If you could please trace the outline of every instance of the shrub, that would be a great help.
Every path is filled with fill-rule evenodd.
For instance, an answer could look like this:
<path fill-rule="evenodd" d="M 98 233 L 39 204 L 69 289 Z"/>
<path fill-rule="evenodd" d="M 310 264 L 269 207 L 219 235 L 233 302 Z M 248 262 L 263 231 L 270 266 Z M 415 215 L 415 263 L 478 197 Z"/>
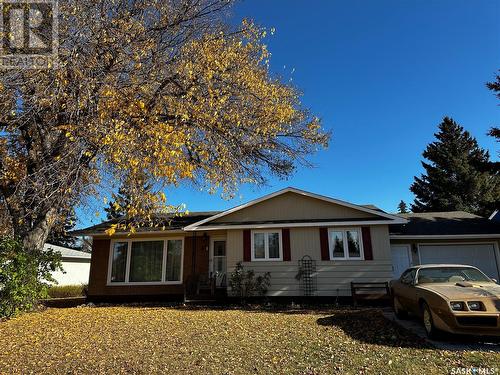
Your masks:
<path fill-rule="evenodd" d="M 60 254 L 50 249 L 46 251 L 40 251 L 23 249 L 21 242 L 10 237 L 0 237 L 0 317 L 11 317 L 21 312 L 30 310 L 35 306 L 38 299 L 47 297 L 47 290 L 51 282 L 55 282 L 51 275 L 51 272 L 62 269 Z"/>
<path fill-rule="evenodd" d="M 255 277 L 255 272 L 252 270 L 245 270 L 241 262 L 238 262 L 234 271 L 231 273 L 229 283 L 233 295 L 240 297 L 243 302 L 248 297 L 256 295 L 262 296 L 266 294 L 270 284 L 270 280 L 271 276 L 269 272 L 267 272 L 263 275 Z"/>
<path fill-rule="evenodd" d="M 63 285 L 59 286 L 57 285 L 51 286 L 48 290 L 48 297 L 53 298 L 64 298 L 77 297 L 84 296 L 85 294 L 86 285 L 81 284 L 79 285 Z"/>

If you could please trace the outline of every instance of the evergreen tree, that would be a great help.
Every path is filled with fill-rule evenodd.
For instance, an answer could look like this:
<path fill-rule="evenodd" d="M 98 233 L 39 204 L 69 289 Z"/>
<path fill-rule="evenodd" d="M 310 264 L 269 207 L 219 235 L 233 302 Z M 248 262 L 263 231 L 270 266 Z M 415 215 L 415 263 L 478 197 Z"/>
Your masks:
<path fill-rule="evenodd" d="M 126 214 L 126 207 L 130 205 L 131 200 L 131 196 L 130 191 L 124 184 L 118 190 L 117 194 L 112 193 L 112 200 L 109 202 L 108 207 L 104 208 L 107 215 L 107 220 L 111 220 L 120 218 Z"/>
<path fill-rule="evenodd" d="M 408 208 L 406 202 L 405 203 L 402 199 L 398 205 L 398 213 L 403 214 L 409 213 L 408 212 Z"/>
<path fill-rule="evenodd" d="M 151 184 L 145 182 L 145 176 L 141 176 L 134 179 L 127 177 L 122 183 L 117 193 L 112 193 L 112 199 L 104 210 L 107 214 L 107 220 L 117 219 L 127 214 L 127 211 L 133 204 L 134 197 L 151 193 L 152 188 Z"/>
<path fill-rule="evenodd" d="M 496 202 L 500 201 L 500 186 L 498 173 L 491 170 L 491 165 L 489 153 L 480 147 L 474 138 L 451 118 L 445 117 L 439 127 L 439 132 L 435 134 L 437 140 L 428 145 L 422 156 L 429 161 L 422 161 L 425 173 L 416 179 L 409 189 L 417 196 L 412 206 L 412 212 L 446 211 L 461 210 L 482 215 L 490 214 L 494 210 Z"/>
<path fill-rule="evenodd" d="M 496 81 L 492 82 L 490 82 L 486 84 L 489 89 L 494 92 L 496 96 L 500 99 L 500 75 L 496 75 Z M 489 135 L 495 138 L 499 143 L 500 141 L 500 128 L 496 127 L 492 127 L 490 130 Z"/>
<path fill-rule="evenodd" d="M 494 127 L 492 128 L 491 128 L 488 134 L 493 137 L 496 138 L 497 142 L 500 142 L 500 128 Z"/>
<path fill-rule="evenodd" d="M 72 208 L 67 214 L 68 215 L 63 215 L 64 219 L 60 222 L 56 224 L 50 232 L 46 242 L 50 244 L 71 248 L 78 248 L 77 239 L 67 233 L 73 230 L 76 224 L 76 217 L 75 213 Z"/>

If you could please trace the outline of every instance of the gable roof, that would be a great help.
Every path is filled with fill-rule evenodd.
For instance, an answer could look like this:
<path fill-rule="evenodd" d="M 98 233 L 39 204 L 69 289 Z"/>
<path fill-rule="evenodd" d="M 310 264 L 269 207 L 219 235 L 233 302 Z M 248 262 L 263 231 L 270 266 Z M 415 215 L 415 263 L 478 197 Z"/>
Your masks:
<path fill-rule="evenodd" d="M 500 222 L 496 222 L 483 217 L 462 211 L 453 211 L 449 212 L 439 212 L 417 213 L 401 214 L 401 216 L 409 220 L 407 224 L 389 225 L 391 238 L 395 238 L 408 239 L 413 238 L 446 236 L 459 238 L 462 237 L 496 237 L 500 238 Z"/>
<path fill-rule="evenodd" d="M 312 193 L 292 187 L 288 187 L 279 191 L 272 193 L 225 211 L 192 212 L 184 215 L 157 215 L 158 227 L 143 227 L 137 228 L 137 233 L 151 233 L 177 231 L 215 230 L 229 228 L 261 228 L 330 225 L 404 224 L 407 220 L 397 215 L 387 213 L 373 205 L 358 205 L 332 198 Z M 314 218 L 306 219 L 294 218 L 283 220 L 273 220 L 261 219 L 253 221 L 217 222 L 213 221 L 244 209 L 288 193 L 291 193 L 348 208 L 362 213 L 366 213 L 366 217 L 336 218 Z M 111 225 L 119 222 L 124 223 L 123 219 L 115 219 L 82 229 L 71 232 L 74 236 L 89 235 L 103 235 Z"/>
<path fill-rule="evenodd" d="M 345 207 L 366 213 L 374 216 L 368 220 L 374 223 L 406 223 L 406 219 L 399 216 L 387 213 L 372 205 L 357 205 L 344 201 L 328 197 L 291 187 L 288 187 L 227 210 L 189 225 L 184 228 L 184 230 L 191 231 L 197 230 L 220 229 L 224 226 L 239 227 L 268 227 L 279 226 L 283 224 L 286 226 L 292 226 L 306 223 L 306 225 L 314 226 L 321 222 L 323 225 L 334 224 L 356 224 L 357 221 L 363 221 L 358 219 L 337 220 L 277 220 L 263 221 L 214 223 L 214 220 L 222 218 L 239 211 L 287 193 L 292 193 L 330 203 Z"/>
<path fill-rule="evenodd" d="M 60 253 L 62 258 L 65 259 L 71 258 L 72 259 L 80 259 L 84 260 L 85 259 L 90 260 L 92 254 L 85 252 L 65 247 L 54 245 L 47 243 L 45 244 L 44 245 L 44 250 L 52 249 L 53 250 Z"/>

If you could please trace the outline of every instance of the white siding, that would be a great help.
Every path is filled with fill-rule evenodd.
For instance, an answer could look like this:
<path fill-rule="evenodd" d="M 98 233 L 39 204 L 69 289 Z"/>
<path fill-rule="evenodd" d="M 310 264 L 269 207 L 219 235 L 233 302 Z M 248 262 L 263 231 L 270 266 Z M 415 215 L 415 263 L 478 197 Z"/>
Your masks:
<path fill-rule="evenodd" d="M 385 225 L 371 226 L 371 235 L 374 260 L 368 261 L 322 261 L 318 228 L 290 228 L 291 261 L 243 262 L 243 266 L 247 269 L 253 269 L 258 275 L 269 271 L 271 275 L 271 284 L 267 296 L 301 296 L 300 282 L 295 278 L 298 272 L 298 261 L 306 254 L 316 261 L 316 271 L 317 287 L 316 296 L 350 296 L 350 281 L 361 282 L 383 282 L 392 279 L 392 268 L 388 227 Z M 232 272 L 237 262 L 243 261 L 243 230 L 228 230 L 227 235 L 227 259 L 228 275 Z"/>
<path fill-rule="evenodd" d="M 382 282 L 390 280 L 392 276 L 392 269 L 390 261 L 347 261 L 343 262 L 337 261 L 316 261 L 316 267 L 317 287 L 316 296 L 350 296 L 350 285 L 351 281 L 360 282 Z M 272 296 L 301 296 L 300 281 L 294 279 L 298 272 L 298 262 L 257 262 L 243 262 L 244 268 L 252 268 L 258 275 L 267 272 L 271 272 L 271 284 L 267 295 Z"/>
<path fill-rule="evenodd" d="M 53 272 L 52 275 L 58 283 L 57 285 L 73 285 L 88 284 L 89 280 L 90 265 L 90 261 L 67 261 L 63 260 L 62 263 L 63 268 L 66 273 L 60 272 L 62 271 Z"/>

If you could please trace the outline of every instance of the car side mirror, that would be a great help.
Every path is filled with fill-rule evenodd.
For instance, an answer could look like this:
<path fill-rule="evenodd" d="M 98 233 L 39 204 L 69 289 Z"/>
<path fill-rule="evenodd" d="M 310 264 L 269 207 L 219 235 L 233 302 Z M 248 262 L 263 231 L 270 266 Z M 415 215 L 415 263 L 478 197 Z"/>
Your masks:
<path fill-rule="evenodd" d="M 493 278 L 492 280 L 493 282 L 498 284 L 498 280 Z"/>

